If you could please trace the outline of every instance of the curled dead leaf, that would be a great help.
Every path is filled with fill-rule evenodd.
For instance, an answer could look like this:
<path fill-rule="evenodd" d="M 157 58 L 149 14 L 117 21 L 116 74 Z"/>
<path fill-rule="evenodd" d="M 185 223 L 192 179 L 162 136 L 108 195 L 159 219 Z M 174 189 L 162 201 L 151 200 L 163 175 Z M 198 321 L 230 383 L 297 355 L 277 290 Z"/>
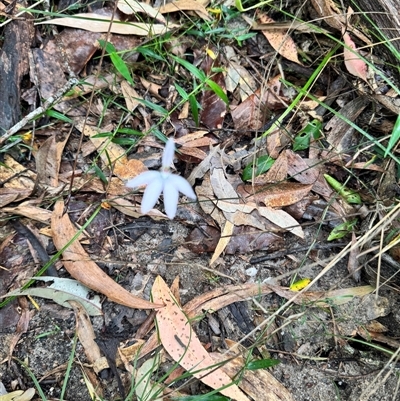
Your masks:
<path fill-rule="evenodd" d="M 78 240 L 71 241 L 78 232 L 72 224 L 67 214 L 63 214 L 64 206 L 63 201 L 59 201 L 55 205 L 53 214 L 51 220 L 51 225 L 53 236 L 53 242 L 58 251 L 63 250 L 63 265 L 72 277 L 93 290 L 101 293 L 105 295 L 112 301 L 132 308 L 141 309 L 150 309 L 162 307 L 163 305 L 150 302 L 135 296 L 126 290 L 109 277 L 96 263 L 92 261 Z"/>

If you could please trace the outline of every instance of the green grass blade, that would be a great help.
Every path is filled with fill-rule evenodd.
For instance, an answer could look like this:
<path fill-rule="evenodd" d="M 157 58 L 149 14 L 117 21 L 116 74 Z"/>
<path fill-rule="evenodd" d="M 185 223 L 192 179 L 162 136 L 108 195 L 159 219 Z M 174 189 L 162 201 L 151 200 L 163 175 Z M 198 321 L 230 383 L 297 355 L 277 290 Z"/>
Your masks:
<path fill-rule="evenodd" d="M 386 158 L 389 153 L 394 147 L 400 139 L 400 115 L 398 115 L 392 132 L 387 146 L 384 155 Z"/>

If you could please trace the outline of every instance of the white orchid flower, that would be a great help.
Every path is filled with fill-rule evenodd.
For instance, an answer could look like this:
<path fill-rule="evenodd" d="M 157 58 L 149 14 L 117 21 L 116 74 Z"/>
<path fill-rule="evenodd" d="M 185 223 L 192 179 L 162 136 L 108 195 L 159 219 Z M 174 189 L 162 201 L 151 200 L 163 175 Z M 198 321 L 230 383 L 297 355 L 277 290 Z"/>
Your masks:
<path fill-rule="evenodd" d="M 141 204 L 141 212 L 144 214 L 148 213 L 155 205 L 161 193 L 163 192 L 165 212 L 170 219 L 174 218 L 176 214 L 178 201 L 180 192 L 193 200 L 197 199 L 196 195 L 188 181 L 182 177 L 171 173 L 171 164 L 172 166 L 175 150 L 175 142 L 169 138 L 164 150 L 162 160 L 162 167 L 160 171 L 147 171 L 128 181 L 125 186 L 132 188 L 136 188 L 147 184 Z"/>

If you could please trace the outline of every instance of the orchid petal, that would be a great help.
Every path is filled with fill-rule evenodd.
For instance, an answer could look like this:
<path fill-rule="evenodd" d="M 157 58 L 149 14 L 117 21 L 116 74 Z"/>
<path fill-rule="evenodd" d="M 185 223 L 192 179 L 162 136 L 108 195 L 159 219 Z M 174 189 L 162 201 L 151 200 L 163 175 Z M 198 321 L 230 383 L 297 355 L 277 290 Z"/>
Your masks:
<path fill-rule="evenodd" d="M 178 200 L 179 198 L 179 192 L 177 188 L 169 183 L 169 180 L 165 181 L 165 182 L 163 194 L 164 196 L 164 205 L 165 211 L 167 215 L 171 220 L 175 217 L 177 209 Z M 169 179 L 174 176 L 170 175 Z"/>
<path fill-rule="evenodd" d="M 180 176 L 176 175 L 171 175 L 167 178 L 166 183 L 166 187 L 172 186 L 175 188 L 180 192 L 190 198 L 194 200 L 198 199 L 197 198 L 197 197 L 191 186 L 188 181 L 184 178 Z"/>
<path fill-rule="evenodd" d="M 145 190 L 141 205 L 141 211 L 144 215 L 153 208 L 157 201 L 163 189 L 164 185 L 164 181 L 161 176 L 161 174 L 157 171 L 157 177 L 152 180 L 148 185 Z"/>
<path fill-rule="evenodd" d="M 157 171 L 147 171 L 140 174 L 134 178 L 127 181 L 126 186 L 132 188 L 136 188 L 141 186 L 150 184 L 151 182 L 159 177 L 160 173 Z"/>
<path fill-rule="evenodd" d="M 164 149 L 163 155 L 162 158 L 162 167 L 165 168 L 169 168 L 172 164 L 174 159 L 175 149 L 175 143 L 173 139 L 168 139 L 168 140 Z"/>

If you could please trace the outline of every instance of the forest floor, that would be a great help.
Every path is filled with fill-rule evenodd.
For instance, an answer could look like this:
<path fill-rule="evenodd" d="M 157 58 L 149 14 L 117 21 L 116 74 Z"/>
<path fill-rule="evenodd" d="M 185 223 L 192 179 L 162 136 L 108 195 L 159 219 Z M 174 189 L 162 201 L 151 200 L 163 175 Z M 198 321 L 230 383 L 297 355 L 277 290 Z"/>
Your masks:
<path fill-rule="evenodd" d="M 373 44 L 385 35 L 376 28 L 375 37 L 361 13 L 337 8 L 329 1 L 248 3 L 181 0 L 165 4 L 131 2 L 81 4 L 62 0 L 53 4 L 0 3 L 0 209 L 0 400 L 157 400 L 162 399 L 303 401 L 308 400 L 399 401 L 400 271 L 400 180 L 399 124 L 400 73 L 380 47 L 394 51 L 387 42 Z M 174 139 L 176 153 L 168 151 L 168 139 Z M 146 186 L 129 184 L 136 177 Z"/>

